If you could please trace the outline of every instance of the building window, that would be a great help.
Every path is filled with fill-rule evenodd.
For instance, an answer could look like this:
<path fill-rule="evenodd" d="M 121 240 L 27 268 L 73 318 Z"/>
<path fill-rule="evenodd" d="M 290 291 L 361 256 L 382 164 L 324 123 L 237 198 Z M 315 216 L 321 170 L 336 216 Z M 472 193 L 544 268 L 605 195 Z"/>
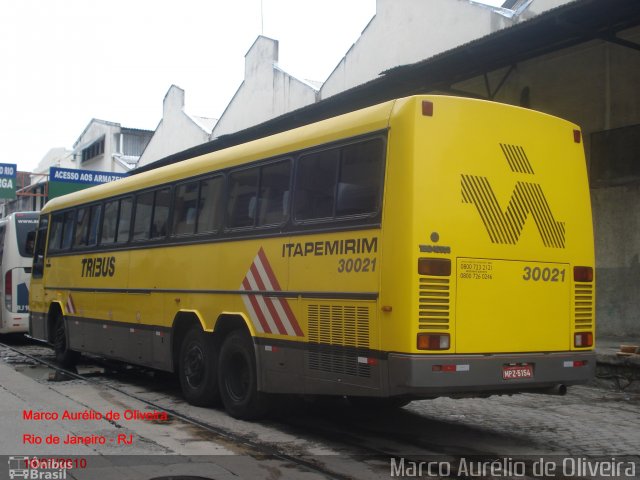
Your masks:
<path fill-rule="evenodd" d="M 105 145 L 105 138 L 104 136 L 99 139 L 87 147 L 82 150 L 82 162 L 88 161 L 104 153 Z"/>
<path fill-rule="evenodd" d="M 590 179 L 592 186 L 606 186 L 640 182 L 640 125 L 635 125 L 615 129 L 592 133 L 591 138 Z"/>

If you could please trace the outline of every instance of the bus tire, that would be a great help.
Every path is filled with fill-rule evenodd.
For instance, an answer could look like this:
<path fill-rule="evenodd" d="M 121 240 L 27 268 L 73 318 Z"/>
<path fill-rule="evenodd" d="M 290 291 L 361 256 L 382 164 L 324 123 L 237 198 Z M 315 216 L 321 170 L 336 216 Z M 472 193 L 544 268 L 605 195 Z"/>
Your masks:
<path fill-rule="evenodd" d="M 263 417 L 269 411 L 269 396 L 257 390 L 257 374 L 255 353 L 251 336 L 243 330 L 234 330 L 226 337 L 221 349 L 219 367 L 219 381 L 220 395 L 226 411 L 232 417 L 245 420 L 253 420 Z"/>
<path fill-rule="evenodd" d="M 199 328 L 195 327 L 188 331 L 181 342 L 178 363 L 178 375 L 184 397 L 190 404 L 198 406 L 213 406 L 219 403 L 218 381 L 217 376 L 218 351 L 216 339 L 213 334 L 207 334 Z"/>
<path fill-rule="evenodd" d="M 79 357 L 79 353 L 69 348 L 68 344 L 67 331 L 65 325 L 64 316 L 60 313 L 58 313 L 54 322 L 53 341 L 53 346 L 55 354 L 56 363 L 65 368 L 74 368 Z"/>

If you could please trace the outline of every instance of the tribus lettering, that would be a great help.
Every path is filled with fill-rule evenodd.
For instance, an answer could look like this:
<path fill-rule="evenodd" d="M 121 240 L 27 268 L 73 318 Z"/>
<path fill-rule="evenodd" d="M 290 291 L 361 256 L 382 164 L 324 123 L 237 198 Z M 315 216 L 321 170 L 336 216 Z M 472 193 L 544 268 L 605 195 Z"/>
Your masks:
<path fill-rule="evenodd" d="M 86 258 L 82 259 L 82 270 L 81 277 L 105 277 L 107 276 L 112 277 L 115 273 L 115 257 L 99 257 L 97 258 Z"/>

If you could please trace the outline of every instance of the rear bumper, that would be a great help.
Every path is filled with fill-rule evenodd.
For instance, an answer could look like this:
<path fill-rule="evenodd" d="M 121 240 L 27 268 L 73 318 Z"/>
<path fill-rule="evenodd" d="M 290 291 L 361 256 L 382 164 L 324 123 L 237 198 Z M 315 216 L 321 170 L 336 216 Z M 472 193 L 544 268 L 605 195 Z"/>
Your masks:
<path fill-rule="evenodd" d="M 559 385 L 570 385 L 588 382 L 595 374 L 596 359 L 594 351 L 586 352 L 564 352 L 521 354 L 469 355 L 423 355 L 389 354 L 389 367 L 390 395 L 404 395 L 416 397 L 430 397 L 446 395 L 469 396 L 498 393 L 513 393 L 544 390 Z M 533 378 L 503 379 L 503 367 L 508 364 L 523 364 L 531 364 L 533 368 Z M 449 367 L 448 371 L 437 371 L 437 365 L 455 365 L 455 369 Z M 574 362 L 587 362 L 582 366 L 573 366 Z"/>
<path fill-rule="evenodd" d="M 27 332 L 29 327 L 29 316 L 26 314 L 17 314 L 6 311 L 8 310 L 3 310 L 4 317 L 0 323 L 0 333 L 18 333 Z"/>

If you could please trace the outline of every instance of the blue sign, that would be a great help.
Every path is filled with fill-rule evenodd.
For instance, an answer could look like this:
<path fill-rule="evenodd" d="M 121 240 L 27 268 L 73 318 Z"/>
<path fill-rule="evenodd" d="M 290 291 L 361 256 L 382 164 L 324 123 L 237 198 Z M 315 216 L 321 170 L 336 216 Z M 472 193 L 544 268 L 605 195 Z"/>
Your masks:
<path fill-rule="evenodd" d="M 51 167 L 50 171 L 48 195 L 50 199 L 97 185 L 113 181 L 127 176 L 127 174 L 86 170 Z"/>
<path fill-rule="evenodd" d="M 78 183 L 88 185 L 96 185 L 113 181 L 127 176 L 127 173 L 119 173 L 95 171 L 90 170 L 70 169 L 54 167 L 50 167 L 50 181 L 66 183 Z"/>

